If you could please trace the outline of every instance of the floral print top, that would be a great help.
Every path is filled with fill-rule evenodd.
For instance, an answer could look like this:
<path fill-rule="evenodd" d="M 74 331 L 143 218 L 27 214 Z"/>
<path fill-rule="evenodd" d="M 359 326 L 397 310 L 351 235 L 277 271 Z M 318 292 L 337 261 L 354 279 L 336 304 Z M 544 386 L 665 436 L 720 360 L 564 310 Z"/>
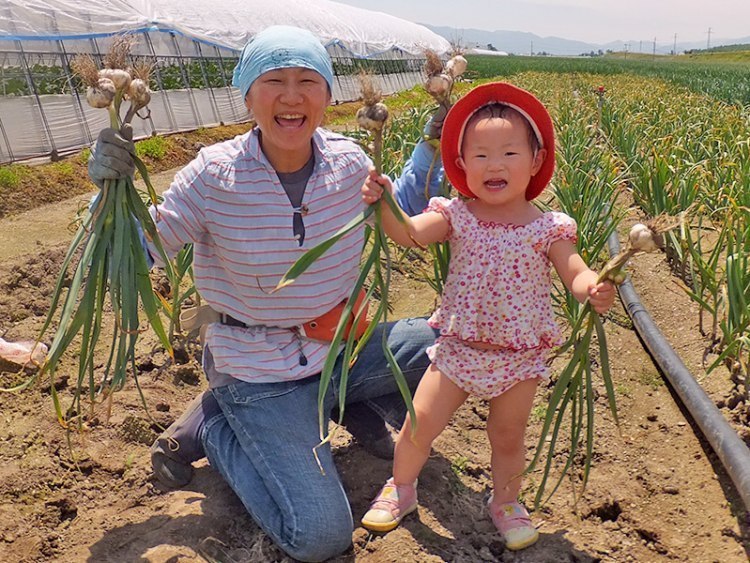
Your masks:
<path fill-rule="evenodd" d="M 576 241 L 576 222 L 570 217 L 560 212 L 547 212 L 527 225 L 503 224 L 481 221 L 472 214 L 463 200 L 438 197 L 430 200 L 427 210 L 441 213 L 448 221 L 450 229 L 446 238 L 451 248 L 449 271 L 440 306 L 429 319 L 430 326 L 440 329 L 441 336 L 458 338 L 465 341 L 489 343 L 517 350 L 556 346 L 562 343 L 562 335 L 554 317 L 551 298 L 551 263 L 546 255 L 552 242 L 563 239 Z"/>

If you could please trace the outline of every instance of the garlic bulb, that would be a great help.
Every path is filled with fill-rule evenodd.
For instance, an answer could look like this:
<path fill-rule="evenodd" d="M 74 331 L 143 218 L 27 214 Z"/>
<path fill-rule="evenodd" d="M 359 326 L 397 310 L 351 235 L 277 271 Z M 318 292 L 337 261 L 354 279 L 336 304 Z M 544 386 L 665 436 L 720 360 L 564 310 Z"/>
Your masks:
<path fill-rule="evenodd" d="M 653 252 L 659 248 L 654 236 L 654 232 L 646 225 L 637 222 L 631 229 L 629 235 L 630 246 L 635 250 L 646 252 Z"/>
<path fill-rule="evenodd" d="M 449 95 L 452 84 L 452 78 L 446 74 L 440 74 L 438 75 L 430 76 L 425 83 L 425 88 L 428 93 L 438 100 L 440 100 Z"/>
<path fill-rule="evenodd" d="M 99 71 L 99 78 L 106 78 L 110 80 L 114 83 L 116 89 L 123 92 L 126 91 L 131 82 L 131 77 L 130 73 L 123 69 L 115 68 L 106 68 Z"/>
<path fill-rule="evenodd" d="M 447 74 L 454 78 L 462 75 L 466 71 L 467 65 L 467 61 L 462 55 L 457 55 L 452 58 L 446 63 L 445 67 Z"/>
<path fill-rule="evenodd" d="M 387 106 L 379 101 L 373 105 L 368 105 L 360 108 L 357 112 L 356 116 L 359 126 L 370 131 L 378 131 L 382 130 L 389 114 Z"/>
<path fill-rule="evenodd" d="M 95 108 L 108 108 L 115 98 L 116 90 L 114 83 L 109 78 L 100 78 L 95 87 L 91 86 L 87 88 L 86 97 L 88 104 Z"/>
<path fill-rule="evenodd" d="M 151 92 L 146 82 L 143 80 L 136 78 L 131 81 L 127 93 L 127 97 L 131 102 L 134 111 L 146 106 L 150 102 L 151 96 Z"/>
<path fill-rule="evenodd" d="M 623 271 L 619 270 L 620 271 L 613 272 L 609 279 L 614 283 L 617 285 L 621 285 L 625 280 L 626 279 L 626 275 Z"/>

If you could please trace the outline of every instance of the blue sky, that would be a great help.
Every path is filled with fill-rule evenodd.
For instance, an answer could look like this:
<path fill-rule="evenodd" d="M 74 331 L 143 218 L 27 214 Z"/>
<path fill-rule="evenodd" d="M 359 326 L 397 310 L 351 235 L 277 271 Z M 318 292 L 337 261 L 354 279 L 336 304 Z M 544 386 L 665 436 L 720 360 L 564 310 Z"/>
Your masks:
<path fill-rule="evenodd" d="M 707 41 L 710 27 L 712 39 L 727 38 L 738 38 L 750 36 L 750 0 L 465 0 L 335 0 L 342 3 L 386 13 L 412 21 L 450 27 L 531 32 L 542 37 L 554 36 L 596 43 L 605 43 L 616 40 L 649 42 L 672 43 L 676 33 L 678 42 L 691 41 Z"/>

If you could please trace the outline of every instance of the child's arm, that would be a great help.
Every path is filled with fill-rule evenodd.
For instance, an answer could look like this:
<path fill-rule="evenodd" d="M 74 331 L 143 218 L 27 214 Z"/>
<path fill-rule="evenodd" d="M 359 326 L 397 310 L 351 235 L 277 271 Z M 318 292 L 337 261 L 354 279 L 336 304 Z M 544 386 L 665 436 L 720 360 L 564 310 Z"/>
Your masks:
<path fill-rule="evenodd" d="M 548 255 L 555 268 L 564 284 L 581 304 L 588 298 L 594 310 L 600 314 L 606 313 L 614 302 L 615 294 L 614 285 L 608 281 L 597 283 L 598 275 L 586 265 L 582 258 L 577 252 L 574 244 L 568 240 L 557 240 L 550 245 Z"/>
<path fill-rule="evenodd" d="M 393 213 L 388 205 L 381 205 L 383 227 L 387 235 L 399 245 L 410 247 L 417 246 L 425 246 L 432 243 L 444 240 L 448 234 L 450 226 L 444 216 L 436 212 L 429 211 L 410 217 L 399 208 L 400 213 L 404 220 L 402 224 Z M 378 201 L 381 197 L 384 189 L 388 189 L 392 194 L 393 186 L 389 178 L 383 175 L 376 175 L 372 168 L 361 190 L 363 201 L 368 204 L 372 204 Z"/>

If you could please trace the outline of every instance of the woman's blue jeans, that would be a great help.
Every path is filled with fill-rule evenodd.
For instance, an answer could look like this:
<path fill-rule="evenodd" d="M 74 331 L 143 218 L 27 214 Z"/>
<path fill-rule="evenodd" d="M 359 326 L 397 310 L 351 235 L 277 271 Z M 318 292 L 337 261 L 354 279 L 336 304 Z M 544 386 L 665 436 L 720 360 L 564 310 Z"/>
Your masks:
<path fill-rule="evenodd" d="M 290 556 L 303 561 L 321 561 L 344 552 L 351 545 L 353 520 L 349 503 L 334 465 L 329 443 L 317 450 L 325 474 L 321 474 L 312 449 L 320 442 L 318 410 L 319 375 L 301 380 L 277 383 L 236 383 L 212 389 L 223 413 L 206 421 L 202 437 L 208 459 L 239 497 L 255 521 Z M 429 363 L 425 349 L 434 342 L 435 334 L 424 318 L 403 320 L 379 326 L 349 374 L 346 403 L 365 402 L 391 425 L 399 429 L 405 419 L 406 409 L 382 349 L 381 338 L 383 329 L 388 331 L 388 343 L 413 391 Z M 340 377 L 340 358 L 325 399 L 324 428 L 328 425 L 328 413 L 337 402 Z M 210 380 L 213 363 L 207 353 L 206 370 Z"/>

